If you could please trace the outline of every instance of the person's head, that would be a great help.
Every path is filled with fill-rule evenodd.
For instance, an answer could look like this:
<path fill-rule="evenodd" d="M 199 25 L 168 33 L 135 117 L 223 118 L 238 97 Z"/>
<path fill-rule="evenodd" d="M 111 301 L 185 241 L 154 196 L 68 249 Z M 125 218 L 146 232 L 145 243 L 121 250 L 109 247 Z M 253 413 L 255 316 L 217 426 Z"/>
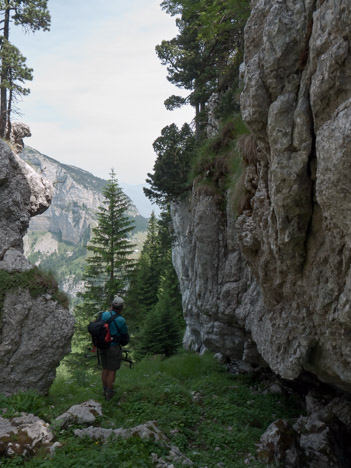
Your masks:
<path fill-rule="evenodd" d="M 117 312 L 121 312 L 121 309 L 122 311 L 124 305 L 124 301 L 120 296 L 116 295 L 113 300 L 111 304 L 112 311 L 113 310 Z"/>

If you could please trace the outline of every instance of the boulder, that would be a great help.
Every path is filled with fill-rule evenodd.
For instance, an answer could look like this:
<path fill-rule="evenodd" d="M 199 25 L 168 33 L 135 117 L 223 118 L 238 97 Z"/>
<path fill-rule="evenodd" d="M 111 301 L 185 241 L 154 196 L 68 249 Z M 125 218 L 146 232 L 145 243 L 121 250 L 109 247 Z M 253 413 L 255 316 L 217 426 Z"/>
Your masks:
<path fill-rule="evenodd" d="M 56 422 L 59 426 L 64 427 L 74 424 L 93 424 L 95 421 L 97 416 L 102 416 L 101 404 L 96 402 L 92 399 L 81 404 L 73 406 L 64 413 L 56 418 Z"/>
<path fill-rule="evenodd" d="M 294 423 L 283 420 L 277 420 L 270 425 L 262 436 L 257 451 L 258 457 L 263 461 L 290 468 L 337 468 L 350 466 L 350 459 L 351 451 L 349 447 L 351 414 L 351 403 L 344 398 L 327 395 L 314 394 L 310 392 L 306 398 L 306 416 L 300 416 Z"/>
<path fill-rule="evenodd" d="M 39 449 L 42 453 L 43 448 L 49 452 L 53 444 L 53 440 L 54 436 L 47 423 L 32 414 L 25 413 L 21 413 L 21 415 L 11 419 L 7 419 L 0 417 L 0 456 L 4 456 L 11 457 L 17 455 L 25 457 L 33 456 L 38 453 Z"/>

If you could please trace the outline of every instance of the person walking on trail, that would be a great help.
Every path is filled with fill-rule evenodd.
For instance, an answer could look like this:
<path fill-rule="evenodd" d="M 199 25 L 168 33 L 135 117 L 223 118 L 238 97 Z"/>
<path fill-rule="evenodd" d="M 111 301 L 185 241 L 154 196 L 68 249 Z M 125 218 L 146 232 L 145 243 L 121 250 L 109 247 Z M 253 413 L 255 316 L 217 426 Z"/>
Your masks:
<path fill-rule="evenodd" d="M 116 375 L 116 371 L 120 368 L 122 357 L 122 350 L 121 346 L 118 342 L 118 337 L 121 334 L 126 334 L 128 331 L 125 318 L 121 316 L 124 304 L 124 300 L 120 297 L 116 295 L 111 304 L 111 310 L 103 312 L 102 317 L 101 315 L 102 320 L 106 321 L 112 317 L 117 317 L 109 323 L 110 334 L 113 338 L 117 338 L 116 341 L 112 341 L 109 347 L 100 351 L 101 355 L 102 371 L 101 376 L 104 394 L 106 400 L 110 400 L 115 394 L 114 388 L 113 390 Z"/>

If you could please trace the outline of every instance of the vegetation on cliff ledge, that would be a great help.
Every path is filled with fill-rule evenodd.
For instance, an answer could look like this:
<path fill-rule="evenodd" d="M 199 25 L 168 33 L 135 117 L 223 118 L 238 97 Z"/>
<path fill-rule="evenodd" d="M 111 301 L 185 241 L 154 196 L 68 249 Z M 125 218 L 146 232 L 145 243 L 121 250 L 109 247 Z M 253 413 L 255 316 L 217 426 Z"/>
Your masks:
<path fill-rule="evenodd" d="M 193 105 L 195 112 L 193 125 L 184 124 L 180 130 L 174 123 L 162 129 L 161 135 L 154 143 L 154 148 L 157 155 L 153 173 L 147 175 L 150 188 L 144 189 L 146 196 L 161 206 L 175 200 L 193 188 L 214 196 L 221 202 L 225 200 L 228 189 L 239 198 L 243 197 L 244 190 L 233 189 L 240 186 L 240 176 L 243 171 L 242 160 L 237 149 L 237 139 L 248 132 L 240 117 L 239 94 L 240 94 L 239 67 L 243 59 L 243 31 L 250 9 L 248 0 L 213 1 L 205 0 L 165 0 L 160 4 L 170 15 L 175 16 L 179 34 L 171 40 L 165 40 L 155 48 L 162 63 L 167 66 L 168 80 L 176 85 L 189 91 L 188 97 L 172 96 L 165 101 L 166 108 L 172 110 L 185 104 Z"/>
<path fill-rule="evenodd" d="M 27 289 L 32 297 L 35 298 L 45 294 L 50 294 L 53 300 L 55 300 L 63 306 L 63 307 L 68 308 L 68 298 L 66 294 L 59 290 L 57 282 L 53 275 L 53 274 L 45 272 L 34 266 L 32 269 L 22 272 L 9 272 L 5 270 L 0 270 L 0 313 L 3 307 L 6 294 L 13 291 L 14 292 L 20 289 Z"/>

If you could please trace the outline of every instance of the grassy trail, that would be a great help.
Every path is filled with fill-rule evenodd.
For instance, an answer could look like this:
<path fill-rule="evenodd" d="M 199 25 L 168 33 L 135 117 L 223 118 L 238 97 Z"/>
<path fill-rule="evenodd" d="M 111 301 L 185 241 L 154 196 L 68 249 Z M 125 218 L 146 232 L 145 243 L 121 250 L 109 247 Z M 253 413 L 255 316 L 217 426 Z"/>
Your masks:
<path fill-rule="evenodd" d="M 102 396 L 99 370 L 95 365 L 70 371 L 66 365 L 62 364 L 47 397 L 38 396 L 31 392 L 0 399 L 0 407 L 7 408 L 6 418 L 20 411 L 31 412 L 50 423 L 71 406 L 92 399 L 102 403 L 103 416 L 95 424 L 107 428 L 132 427 L 150 420 L 156 421 L 159 428 L 182 453 L 192 461 L 194 467 L 222 468 L 259 467 L 267 466 L 253 459 L 247 464 L 250 454 L 255 455 L 255 445 L 266 428 L 274 419 L 294 417 L 296 413 L 293 402 L 281 395 L 262 394 L 259 382 L 254 377 L 231 375 L 209 353 L 202 356 L 185 352 L 168 359 L 154 358 L 145 359 L 133 368 L 124 367 L 117 373 L 116 384 L 117 395 L 110 402 L 105 402 Z M 151 454 L 155 453 L 159 456 L 167 455 L 167 450 L 157 443 L 136 437 L 104 443 L 75 438 L 72 427 L 65 430 L 56 429 L 56 438 L 62 445 L 51 459 L 44 455 L 26 461 L 18 457 L 11 460 L 0 459 L 0 466 L 12 467 L 24 465 L 28 467 L 72 467 L 121 468 L 154 467 Z"/>

